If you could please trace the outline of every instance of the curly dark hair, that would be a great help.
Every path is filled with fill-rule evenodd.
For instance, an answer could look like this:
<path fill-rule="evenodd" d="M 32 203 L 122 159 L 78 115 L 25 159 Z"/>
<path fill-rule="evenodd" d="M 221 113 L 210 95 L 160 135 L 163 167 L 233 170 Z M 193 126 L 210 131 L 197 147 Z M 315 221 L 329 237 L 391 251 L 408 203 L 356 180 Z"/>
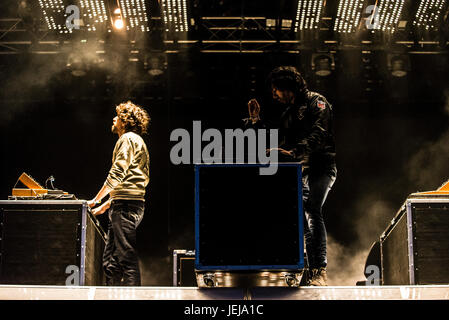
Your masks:
<path fill-rule="evenodd" d="M 151 119 L 149 115 L 146 110 L 142 107 L 134 104 L 130 101 L 127 101 L 116 106 L 117 115 L 121 121 L 125 124 L 125 128 L 126 132 L 132 131 L 133 132 L 140 135 L 146 134 Z"/>
<path fill-rule="evenodd" d="M 305 94 L 308 90 L 306 81 L 301 74 L 295 67 L 291 66 L 281 66 L 274 69 L 270 74 L 268 78 L 268 85 L 273 86 L 280 90 L 287 90 L 291 91 L 297 95 Z"/>

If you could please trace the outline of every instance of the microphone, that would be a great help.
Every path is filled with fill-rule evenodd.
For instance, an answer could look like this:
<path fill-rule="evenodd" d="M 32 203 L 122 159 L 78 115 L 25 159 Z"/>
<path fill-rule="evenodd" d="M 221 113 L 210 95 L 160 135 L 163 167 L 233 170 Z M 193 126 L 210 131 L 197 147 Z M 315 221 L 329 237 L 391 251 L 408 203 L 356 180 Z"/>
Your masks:
<path fill-rule="evenodd" d="M 53 183 L 55 180 L 55 179 L 52 174 L 49 178 L 48 177 L 45 183 L 46 187 L 46 189 L 50 189 L 48 187 L 48 183 L 50 180 L 51 189 L 55 190 L 53 189 L 55 189 Z"/>

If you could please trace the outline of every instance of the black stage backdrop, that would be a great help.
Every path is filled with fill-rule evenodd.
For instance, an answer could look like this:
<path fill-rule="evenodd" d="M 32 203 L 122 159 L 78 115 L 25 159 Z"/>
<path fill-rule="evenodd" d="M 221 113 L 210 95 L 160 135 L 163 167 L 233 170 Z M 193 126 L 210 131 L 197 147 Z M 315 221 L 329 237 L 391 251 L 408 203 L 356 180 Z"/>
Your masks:
<path fill-rule="evenodd" d="M 139 253 L 144 285 L 166 286 L 172 283 L 172 249 L 194 249 L 194 178 L 193 165 L 173 166 L 170 161 L 169 152 L 174 143 L 169 140 L 171 130 L 185 128 L 192 133 L 192 121 L 201 120 L 203 128 L 235 128 L 247 113 L 247 100 L 256 96 L 266 108 L 268 104 L 265 94 L 265 78 L 272 68 L 281 65 L 294 65 L 304 72 L 310 88 L 325 95 L 334 107 L 337 150 L 338 177 L 325 205 L 325 214 L 329 236 L 329 269 L 330 285 L 354 285 L 357 280 L 362 280 L 364 260 L 370 246 L 380 235 L 408 195 L 415 191 L 434 190 L 449 178 L 449 117 L 448 54 L 410 55 L 411 71 L 405 78 L 392 78 L 385 66 L 383 51 L 373 52 L 371 78 L 375 82 L 371 90 L 367 90 L 367 79 L 360 62 L 360 49 L 336 53 L 337 66 L 332 75 L 326 78 L 319 78 L 313 74 L 309 64 L 311 52 L 303 51 L 300 55 L 275 53 L 253 54 L 209 54 L 192 51 L 168 55 L 166 72 L 156 79 L 126 64 L 111 72 L 106 68 L 91 68 L 84 77 L 73 77 L 65 68 L 65 61 L 57 57 L 26 54 L 0 56 L 0 142 L 1 158 L 0 198 L 6 200 L 21 173 L 27 172 L 43 185 L 50 175 L 55 176 L 55 186 L 75 195 L 80 199 L 92 199 L 103 183 L 111 164 L 112 151 L 117 137 L 110 132 L 116 104 L 129 99 L 147 108 L 152 119 L 149 135 L 145 138 L 150 150 L 151 162 L 151 176 L 144 219 L 138 230 Z M 105 222 L 106 215 L 99 218 Z"/>

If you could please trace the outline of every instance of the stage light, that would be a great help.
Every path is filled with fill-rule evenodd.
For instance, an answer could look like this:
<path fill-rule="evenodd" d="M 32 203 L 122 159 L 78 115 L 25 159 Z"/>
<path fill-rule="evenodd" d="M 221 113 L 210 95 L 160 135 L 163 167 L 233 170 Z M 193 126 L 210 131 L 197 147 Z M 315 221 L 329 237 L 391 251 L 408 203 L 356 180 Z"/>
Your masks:
<path fill-rule="evenodd" d="M 311 30 L 318 29 L 322 11 L 323 5 L 323 0 L 298 0 L 297 12 L 296 16 L 295 25 L 295 33 L 299 30 Z"/>
<path fill-rule="evenodd" d="M 391 54 L 389 55 L 388 56 L 388 66 L 392 76 L 397 78 L 401 78 L 404 77 L 408 74 L 409 65 L 409 61 L 407 56 L 395 54 Z"/>
<path fill-rule="evenodd" d="M 160 54 L 150 54 L 146 56 L 144 64 L 144 67 L 149 75 L 154 77 L 159 76 L 163 74 L 165 69 L 164 62 L 164 56 Z"/>
<path fill-rule="evenodd" d="M 274 19 L 266 19 L 266 27 L 271 28 L 276 26 L 276 20 Z"/>
<path fill-rule="evenodd" d="M 329 76 L 335 68 L 335 64 L 333 56 L 330 54 L 321 53 L 319 54 L 313 54 L 312 57 L 312 69 L 315 73 L 317 76 L 324 77 Z"/>
<path fill-rule="evenodd" d="M 281 23 L 282 29 L 290 29 L 292 25 L 292 20 L 286 19 L 282 19 Z"/>
<path fill-rule="evenodd" d="M 119 30 L 123 29 L 124 25 L 123 20 L 119 18 L 115 20 L 114 23 L 114 27 Z"/>
<path fill-rule="evenodd" d="M 353 33 L 356 29 L 359 24 L 361 17 L 364 1 L 362 0 L 340 0 L 338 7 L 337 14 L 335 21 L 334 27 L 334 31 L 341 33 Z"/>
<path fill-rule="evenodd" d="M 399 59 L 392 61 L 392 70 L 391 72 L 394 77 L 403 77 L 407 75 L 407 73 L 404 69 L 404 61 L 403 61 Z"/>
<path fill-rule="evenodd" d="M 380 30 L 385 32 L 394 33 L 396 30 L 403 8 L 405 0 L 379 0 L 378 4 L 373 14 L 377 15 L 378 19 L 374 19 L 373 29 Z"/>
<path fill-rule="evenodd" d="M 418 27 L 423 28 L 427 30 L 431 30 L 437 28 L 438 28 L 438 21 L 441 17 L 446 0 L 421 0 L 421 1 L 414 19 L 413 24 Z"/>
<path fill-rule="evenodd" d="M 86 65 L 82 58 L 83 57 L 78 56 L 75 54 L 70 54 L 68 58 L 67 67 L 69 71 L 70 69 L 71 74 L 76 77 L 82 77 L 86 75 L 87 73 L 86 69 Z"/>
<path fill-rule="evenodd" d="M 65 24 L 65 20 L 67 16 L 65 12 L 65 6 L 62 0 L 39 0 L 39 5 L 42 11 L 43 15 L 45 21 L 49 30 L 55 30 L 60 32 L 58 33 L 70 33 L 73 31 L 66 28 Z"/>
<path fill-rule="evenodd" d="M 96 31 L 98 26 L 102 24 L 105 24 L 108 19 L 108 14 L 106 9 L 105 0 L 80 0 L 80 4 L 82 13 L 82 18 L 86 27 L 88 31 Z"/>
<path fill-rule="evenodd" d="M 144 0 L 120 0 L 120 8 L 123 19 L 127 22 L 126 27 L 127 30 L 135 29 L 136 30 L 141 30 L 142 32 L 146 32 L 150 31 L 149 27 L 148 18 L 149 12 L 147 12 L 146 4 Z"/>
<path fill-rule="evenodd" d="M 161 5 L 163 21 L 166 32 L 188 32 L 188 21 L 187 0 L 161 0 Z"/>
<path fill-rule="evenodd" d="M 27 28 L 27 30 L 31 31 L 35 31 L 39 29 L 39 27 L 40 21 L 38 20 L 32 7 L 28 2 L 27 0 L 19 0 L 18 5 L 17 12 L 19 17 Z"/>
<path fill-rule="evenodd" d="M 116 15 L 120 15 L 121 11 L 120 8 L 116 8 L 114 11 L 115 16 Z"/>

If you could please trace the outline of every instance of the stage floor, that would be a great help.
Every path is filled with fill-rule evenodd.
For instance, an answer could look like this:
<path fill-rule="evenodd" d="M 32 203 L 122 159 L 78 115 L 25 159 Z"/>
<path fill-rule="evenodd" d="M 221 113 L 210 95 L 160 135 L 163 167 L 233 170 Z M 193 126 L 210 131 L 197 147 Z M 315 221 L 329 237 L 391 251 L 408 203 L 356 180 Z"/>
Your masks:
<path fill-rule="evenodd" d="M 101 287 L 37 286 L 0 285 L 0 300 L 442 300 L 449 299 L 449 285 L 405 286 L 356 286 L 322 287 L 278 288 L 273 287 L 245 288 L 208 288 L 186 287 Z"/>

